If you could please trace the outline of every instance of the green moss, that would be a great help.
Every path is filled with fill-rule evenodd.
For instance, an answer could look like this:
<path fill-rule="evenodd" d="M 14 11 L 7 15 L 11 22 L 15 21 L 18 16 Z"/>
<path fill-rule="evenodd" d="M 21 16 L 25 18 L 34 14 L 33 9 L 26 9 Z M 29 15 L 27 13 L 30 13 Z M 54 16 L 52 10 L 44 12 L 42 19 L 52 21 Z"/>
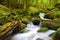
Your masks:
<path fill-rule="evenodd" d="M 35 13 L 39 11 L 36 7 L 29 7 L 28 11 L 32 13 Z"/>
<path fill-rule="evenodd" d="M 43 27 L 36 32 L 44 32 L 48 31 L 48 28 L 47 27 Z"/>
<path fill-rule="evenodd" d="M 55 17 L 59 18 L 60 16 L 60 11 L 56 11 L 58 12 L 55 12 Z"/>
<path fill-rule="evenodd" d="M 22 21 L 24 24 L 28 24 L 28 23 L 30 20 L 28 18 L 24 17 L 23 16 Z"/>

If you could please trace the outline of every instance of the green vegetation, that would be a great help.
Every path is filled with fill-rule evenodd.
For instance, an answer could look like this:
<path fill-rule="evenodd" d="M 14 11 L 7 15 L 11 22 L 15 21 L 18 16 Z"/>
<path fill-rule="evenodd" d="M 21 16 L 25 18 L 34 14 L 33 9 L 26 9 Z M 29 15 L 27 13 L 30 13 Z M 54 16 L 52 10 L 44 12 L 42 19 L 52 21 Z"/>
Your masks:
<path fill-rule="evenodd" d="M 56 17 L 59 18 L 60 18 L 60 11 L 57 11 L 55 14 Z"/>

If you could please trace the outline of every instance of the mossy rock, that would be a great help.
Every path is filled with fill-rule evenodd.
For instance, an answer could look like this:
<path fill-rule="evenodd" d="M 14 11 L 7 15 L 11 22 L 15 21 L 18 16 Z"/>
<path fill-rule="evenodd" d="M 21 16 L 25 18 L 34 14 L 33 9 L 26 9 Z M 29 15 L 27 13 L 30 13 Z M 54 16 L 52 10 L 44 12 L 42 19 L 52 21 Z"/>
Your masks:
<path fill-rule="evenodd" d="M 47 27 L 43 27 L 36 32 L 44 32 L 48 31 L 48 28 Z"/>
<path fill-rule="evenodd" d="M 34 7 L 29 7 L 28 12 L 31 16 L 38 16 L 40 12 L 40 10 L 38 8 Z"/>
<path fill-rule="evenodd" d="M 60 28 L 58 28 L 56 32 L 56 34 L 54 40 L 60 40 Z"/>
<path fill-rule="evenodd" d="M 29 7 L 28 11 L 32 13 L 35 13 L 40 11 L 35 7 Z"/>
<path fill-rule="evenodd" d="M 5 15 L 9 15 L 10 13 L 10 9 L 5 6 L 1 5 L 0 6 L 0 14 Z"/>
<path fill-rule="evenodd" d="M 22 18 L 22 23 L 27 24 L 29 23 L 27 22 L 31 21 L 27 18 L 26 17 Z"/>
<path fill-rule="evenodd" d="M 56 22 L 52 21 L 43 21 L 42 24 L 44 28 L 45 26 L 49 28 L 50 29 L 55 30 L 60 27 L 60 24 Z"/>

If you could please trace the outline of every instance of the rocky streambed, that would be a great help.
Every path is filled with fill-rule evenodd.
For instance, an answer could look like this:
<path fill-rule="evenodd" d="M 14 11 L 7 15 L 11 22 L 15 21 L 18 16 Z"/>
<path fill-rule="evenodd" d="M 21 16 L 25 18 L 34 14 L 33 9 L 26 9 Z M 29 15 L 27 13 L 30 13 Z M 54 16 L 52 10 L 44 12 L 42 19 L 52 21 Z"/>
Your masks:
<path fill-rule="evenodd" d="M 13 36 L 11 40 L 59 40 L 58 38 L 60 38 L 58 36 L 55 36 L 60 33 L 57 33 L 57 31 L 56 30 L 58 30 L 58 28 L 60 27 L 59 23 L 53 21 L 51 19 L 46 19 L 46 18 L 44 18 L 44 14 L 42 13 L 42 14 L 40 14 L 40 18 L 39 17 L 37 18 L 36 17 L 32 19 L 32 22 L 31 21 L 27 24 L 27 27 L 25 28 L 22 33 L 19 33 Z M 57 37 L 57 39 L 55 39 Z M 43 14 L 43 15 L 42 14 Z M 42 16 L 41 15 L 42 15 Z M 40 19 L 41 18 L 41 19 Z"/>

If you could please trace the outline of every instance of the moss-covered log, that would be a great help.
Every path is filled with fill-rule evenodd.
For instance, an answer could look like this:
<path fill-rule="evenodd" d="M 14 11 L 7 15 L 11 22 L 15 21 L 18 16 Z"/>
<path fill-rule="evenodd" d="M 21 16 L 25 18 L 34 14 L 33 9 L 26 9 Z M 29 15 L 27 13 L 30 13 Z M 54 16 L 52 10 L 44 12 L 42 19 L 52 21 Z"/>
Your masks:
<path fill-rule="evenodd" d="M 9 22 L 0 27 L 0 37 L 4 36 L 5 34 L 9 32 L 13 27 L 14 29 L 14 27 L 17 23 L 17 21 L 12 21 L 14 22 Z"/>

